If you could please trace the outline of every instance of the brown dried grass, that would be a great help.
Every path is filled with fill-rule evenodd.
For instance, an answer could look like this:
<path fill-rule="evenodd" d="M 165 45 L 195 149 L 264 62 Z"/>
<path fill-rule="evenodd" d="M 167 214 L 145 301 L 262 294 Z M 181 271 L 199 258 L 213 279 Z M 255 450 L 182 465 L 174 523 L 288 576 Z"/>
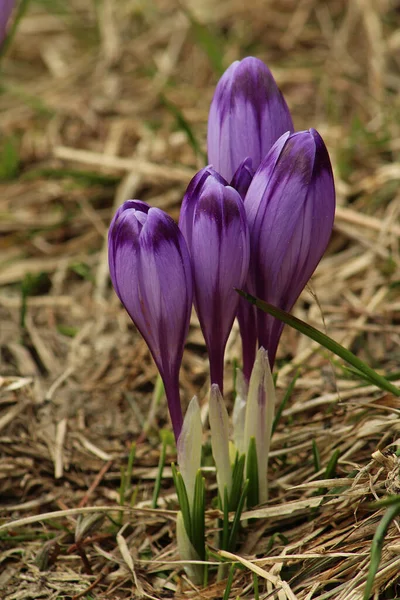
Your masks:
<path fill-rule="evenodd" d="M 0 390 L 1 597 L 7 600 L 31 598 L 221 598 L 225 581 L 197 590 L 186 580 L 174 543 L 174 519 L 176 503 L 169 467 L 165 470 L 159 510 L 149 509 L 159 454 L 158 428 L 168 424 L 165 406 L 158 407 L 148 434 L 137 447 L 132 488 L 137 491 L 134 508 L 117 506 L 121 467 L 126 465 L 131 442 L 139 438 L 151 407 L 151 390 L 157 375 L 144 342 L 139 338 L 109 287 L 105 236 L 112 213 L 123 200 L 136 196 L 177 216 L 182 195 L 190 177 L 201 164 L 160 97 L 161 92 L 180 109 L 204 148 L 208 106 L 217 78 L 180 5 L 169 0 L 156 2 L 79 0 L 61 13 L 32 3 L 3 66 L 0 123 L 1 138 L 14 137 L 19 153 L 19 177 L 0 184 L 0 331 L 1 365 Z M 301 0 L 204 3 L 186 0 L 185 6 L 221 40 L 224 64 L 251 53 L 263 58 L 272 69 L 290 105 L 297 129 L 315 126 L 325 138 L 334 163 L 338 194 L 335 231 L 329 250 L 296 308 L 296 315 L 325 330 L 375 368 L 391 373 L 398 371 L 400 354 L 399 286 L 400 72 L 400 5 L 394 0 Z M 383 511 L 368 509 L 366 502 L 399 492 L 399 399 L 358 382 L 312 342 L 286 330 L 280 347 L 278 389 L 281 396 L 298 366 L 301 374 L 272 444 L 270 504 L 252 513 L 240 550 L 233 559 L 244 566 L 235 575 L 230 597 L 254 598 L 252 570 L 259 575 L 261 598 L 362 600 L 372 538 Z M 206 403 L 207 363 L 198 325 L 194 319 L 182 370 L 182 391 L 185 403 L 195 392 Z M 399 566 L 398 524 L 394 521 L 386 538 L 374 598 L 395 598 Z M 28 275 L 46 274 L 35 294 L 28 298 L 25 328 L 21 331 L 21 284 Z M 229 365 L 239 353 L 238 335 L 233 332 L 228 352 L 227 398 L 231 391 Z M 335 477 L 322 481 L 325 469 L 334 451 L 340 452 Z M 314 470 L 312 441 L 320 451 L 321 471 Z M 208 513 L 209 532 L 215 527 L 215 510 Z M 107 513 L 115 523 L 98 518 Z"/>

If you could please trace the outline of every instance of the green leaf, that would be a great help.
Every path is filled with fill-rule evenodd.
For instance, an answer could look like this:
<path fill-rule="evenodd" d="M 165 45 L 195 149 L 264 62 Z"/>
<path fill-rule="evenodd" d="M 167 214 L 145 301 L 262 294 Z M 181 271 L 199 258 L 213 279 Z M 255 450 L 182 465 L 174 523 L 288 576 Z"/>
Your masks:
<path fill-rule="evenodd" d="M 249 481 L 247 479 L 243 487 L 241 496 L 239 500 L 238 504 L 232 524 L 231 529 L 230 535 L 228 543 L 228 551 L 233 552 L 235 549 L 237 536 L 239 531 L 240 525 L 240 521 L 241 517 L 248 494 Z"/>
<path fill-rule="evenodd" d="M 14 138 L 10 136 L 4 139 L 1 147 L 0 148 L 0 181 L 4 181 L 11 180 L 16 178 L 18 174 L 19 164 L 19 157 L 16 142 Z"/>
<path fill-rule="evenodd" d="M 233 582 L 235 570 L 236 570 L 236 563 L 232 563 L 230 567 L 226 586 L 223 597 L 223 600 L 229 600 L 229 598 Z"/>
<path fill-rule="evenodd" d="M 336 449 L 333 453 L 330 459 L 326 468 L 324 478 L 326 479 L 330 479 L 334 477 L 338 460 L 340 456 L 340 450 Z"/>
<path fill-rule="evenodd" d="M 258 505 L 259 499 L 258 463 L 257 458 L 256 442 L 253 436 L 250 438 L 249 445 L 247 454 L 246 467 L 246 478 L 248 482 L 247 504 L 249 509 L 253 508 L 253 507 Z"/>
<path fill-rule="evenodd" d="M 389 507 L 383 516 L 378 526 L 372 541 L 371 548 L 371 557 L 369 570 L 366 585 L 364 592 L 363 600 L 369 600 L 372 592 L 375 576 L 378 570 L 381 557 L 384 539 L 389 527 L 392 522 L 400 513 L 400 502 Z"/>
<path fill-rule="evenodd" d="M 244 298 L 261 310 L 269 314 L 309 337 L 347 362 L 357 369 L 361 376 L 366 377 L 368 380 L 379 388 L 390 392 L 400 398 L 400 389 L 392 384 L 384 377 L 377 373 L 351 352 L 335 341 L 331 338 L 310 325 L 286 312 L 243 291 L 237 289 L 237 292 Z"/>
<path fill-rule="evenodd" d="M 228 491 L 225 485 L 224 492 L 224 500 L 222 504 L 223 515 L 222 530 L 222 538 L 220 544 L 220 549 L 228 550 L 228 543 L 230 530 L 229 523 L 229 508 Z M 221 505 L 221 500 L 220 503 Z"/>
<path fill-rule="evenodd" d="M 236 511 L 239 503 L 242 492 L 245 462 L 245 455 L 239 456 L 237 452 L 232 472 L 232 483 L 231 492 L 229 500 L 229 511 Z"/>
<path fill-rule="evenodd" d="M 253 578 L 254 596 L 254 600 L 259 600 L 259 586 L 258 575 L 255 573 L 253 573 Z"/>
<path fill-rule="evenodd" d="M 59 333 L 67 337 L 74 338 L 78 332 L 80 330 L 76 327 L 62 324 L 58 324 L 56 328 Z"/>
<path fill-rule="evenodd" d="M 181 473 L 177 471 L 176 466 L 172 463 L 171 467 L 174 483 L 176 490 L 179 504 L 183 519 L 188 537 L 191 540 L 192 529 L 191 520 L 190 508 L 187 494 L 186 489 Z"/>
<path fill-rule="evenodd" d="M 192 515 L 192 532 L 191 541 L 201 560 L 205 560 L 205 481 L 200 469 L 199 469 L 196 476 L 194 496 Z"/>

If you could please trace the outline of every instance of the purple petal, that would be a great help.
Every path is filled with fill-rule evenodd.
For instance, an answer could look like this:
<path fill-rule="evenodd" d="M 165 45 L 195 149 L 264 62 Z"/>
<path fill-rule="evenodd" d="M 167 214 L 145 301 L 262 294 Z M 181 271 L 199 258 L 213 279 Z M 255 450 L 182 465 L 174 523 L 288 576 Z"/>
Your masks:
<path fill-rule="evenodd" d="M 231 186 L 238 191 L 243 200 L 245 197 L 254 175 L 254 172 L 252 168 L 252 158 L 246 158 L 240 165 L 236 171 L 232 180 Z"/>
<path fill-rule="evenodd" d="M 239 166 L 246 157 L 251 157 L 253 169 L 257 169 L 263 158 L 278 138 L 287 131 L 293 131 L 293 124 L 288 107 L 268 67 L 260 59 L 248 57 L 243 60 L 234 62 L 223 75 L 217 85 L 210 109 L 208 124 L 208 158 L 215 168 L 227 181 L 231 181 Z"/>
<path fill-rule="evenodd" d="M 15 0 L 1 0 L 0 5 L 0 46 L 3 41 L 6 35 L 7 25 L 15 4 Z"/>
<path fill-rule="evenodd" d="M 187 237 L 193 269 L 195 306 L 206 343 L 209 356 L 212 383 L 217 383 L 221 390 L 223 385 L 223 360 L 226 343 L 236 314 L 239 297 L 233 288 L 243 286 L 247 276 L 249 260 L 249 241 L 248 230 L 243 203 L 237 191 L 221 183 L 220 178 L 210 176 L 205 179 L 192 197 L 194 204 L 193 221 L 189 222 L 190 211 L 186 211 L 180 222 Z"/>
<path fill-rule="evenodd" d="M 256 295 L 268 302 L 289 312 L 318 264 L 327 246 L 332 231 L 335 207 L 335 195 L 332 171 L 327 150 L 319 134 L 314 130 L 281 137 L 261 164 L 246 195 L 245 206 L 250 230 L 252 274 Z M 267 348 L 272 366 L 283 324 L 260 311 L 257 315 L 258 338 L 259 344 Z"/>
<path fill-rule="evenodd" d="M 182 424 L 182 415 L 179 396 L 179 371 L 182 358 L 185 340 L 188 330 L 193 296 L 190 257 L 183 237 L 177 226 L 171 218 L 158 208 L 152 208 L 140 201 L 133 200 L 124 203 L 117 212 L 111 224 L 109 235 L 109 262 L 111 279 L 116 292 L 127 311 L 148 345 L 163 379 L 176 438 L 178 438 Z"/>

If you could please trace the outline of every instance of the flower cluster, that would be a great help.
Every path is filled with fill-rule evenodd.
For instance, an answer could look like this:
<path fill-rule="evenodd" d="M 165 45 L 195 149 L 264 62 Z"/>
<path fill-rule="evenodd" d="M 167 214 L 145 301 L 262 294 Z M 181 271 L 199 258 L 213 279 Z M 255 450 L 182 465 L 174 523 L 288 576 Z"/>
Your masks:
<path fill-rule="evenodd" d="M 281 322 L 259 311 L 237 295 L 235 288 L 241 288 L 289 312 L 324 254 L 332 231 L 335 206 L 333 175 L 327 150 L 321 136 L 314 129 L 293 133 L 292 121 L 287 105 L 269 69 L 258 59 L 249 57 L 231 65 L 219 81 L 211 104 L 208 127 L 208 153 L 211 164 L 195 175 L 188 187 L 182 203 L 179 226 L 165 213 L 138 200 L 129 200 L 116 212 L 109 231 L 109 259 L 111 278 L 118 296 L 148 344 L 163 379 L 175 434 L 178 440 L 183 420 L 179 397 L 179 371 L 193 301 L 205 339 L 209 356 L 211 381 L 223 392 L 223 370 L 225 346 L 235 318 L 239 321 L 243 350 L 243 370 L 246 381 L 250 380 L 257 346 L 266 348 L 272 370 L 282 327 Z"/>
<path fill-rule="evenodd" d="M 180 471 L 174 474 L 181 510 L 177 520 L 178 542 L 183 557 L 204 560 L 204 481 L 200 470 L 202 429 L 197 399 L 192 400 L 184 420 L 179 395 L 179 373 L 193 302 L 197 313 L 209 355 L 211 386 L 209 412 L 213 455 L 216 465 L 220 507 L 224 515 L 220 548 L 233 550 L 240 518 L 229 524 L 228 511 L 240 512 L 246 502 L 249 508 L 267 499 L 267 464 L 275 404 L 275 393 L 271 372 L 283 326 L 281 322 L 257 309 L 239 296 L 235 289 L 242 289 L 286 311 L 290 311 L 323 255 L 332 231 L 335 207 L 334 181 L 328 152 L 320 135 L 313 129 L 294 133 L 289 109 L 269 69 L 258 59 L 249 57 L 230 66 L 218 83 L 211 105 L 208 124 L 208 154 L 210 165 L 199 171 L 191 181 L 184 196 L 178 225 L 162 211 L 138 200 L 129 200 L 118 209 L 109 229 L 109 260 L 111 279 L 116 292 L 149 347 L 163 380 L 177 445 Z M 229 435 L 229 419 L 223 400 L 224 357 L 226 344 L 235 318 L 239 321 L 243 352 L 243 373 L 239 373 L 233 421 L 233 442 Z M 194 568 L 190 574 L 194 580 L 201 581 L 203 571 Z"/>

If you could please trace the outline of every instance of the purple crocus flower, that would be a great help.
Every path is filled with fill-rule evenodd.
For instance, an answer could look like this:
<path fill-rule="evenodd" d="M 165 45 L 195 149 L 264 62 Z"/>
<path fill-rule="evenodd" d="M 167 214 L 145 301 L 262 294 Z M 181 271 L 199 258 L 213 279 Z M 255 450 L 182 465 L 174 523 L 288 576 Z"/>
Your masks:
<path fill-rule="evenodd" d="M 13 10 L 14 5 L 16 0 L 0 0 L 0 45 L 1 45 L 6 35 L 7 24 Z"/>
<path fill-rule="evenodd" d="M 109 264 L 111 279 L 116 293 L 149 347 L 163 380 L 175 436 L 178 441 L 183 421 L 179 392 L 179 371 L 189 324 L 193 295 L 192 274 L 189 253 L 183 236 L 172 218 L 158 208 L 151 208 L 144 202 L 137 200 L 129 200 L 118 209 L 111 223 L 109 233 Z"/>
<path fill-rule="evenodd" d="M 222 393 L 223 385 L 223 366 L 225 347 L 237 311 L 238 297 L 233 288 L 243 286 L 247 277 L 249 262 L 249 238 L 245 212 L 243 202 L 238 192 L 227 184 L 214 170 L 207 166 L 194 177 L 183 200 L 179 224 L 188 245 L 192 261 L 194 288 L 194 302 L 209 354 L 211 382 L 218 384 Z"/>
<path fill-rule="evenodd" d="M 281 136 L 261 164 L 253 178 L 244 202 L 249 226 L 251 243 L 251 270 L 248 290 L 260 298 L 289 312 L 318 264 L 328 244 L 333 226 L 335 207 L 335 193 L 332 169 L 327 149 L 321 137 L 314 129 Z M 283 327 L 281 322 L 261 311 L 257 311 L 257 332 L 259 345 L 267 349 L 271 368 L 274 362 L 277 346 Z"/>
<path fill-rule="evenodd" d="M 208 158 L 215 168 L 229 183 L 245 158 L 251 158 L 252 168 L 256 171 L 264 157 L 278 138 L 287 131 L 293 131 L 293 124 L 288 107 L 268 67 L 258 58 L 248 57 L 240 61 L 236 61 L 227 69 L 218 82 L 210 108 L 208 123 Z"/>

